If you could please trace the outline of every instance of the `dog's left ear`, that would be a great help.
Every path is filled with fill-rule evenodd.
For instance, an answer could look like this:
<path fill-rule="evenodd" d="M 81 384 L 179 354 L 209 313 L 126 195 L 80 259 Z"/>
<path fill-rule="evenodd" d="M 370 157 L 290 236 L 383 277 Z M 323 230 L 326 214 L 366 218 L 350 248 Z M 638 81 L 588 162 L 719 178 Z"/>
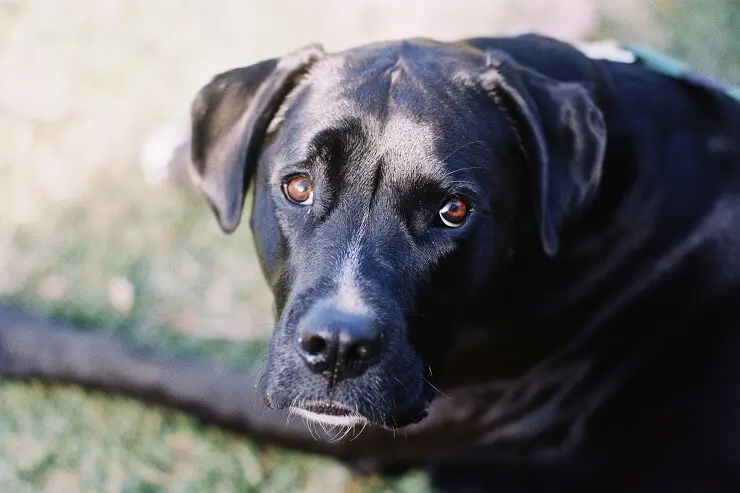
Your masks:
<path fill-rule="evenodd" d="M 319 45 L 310 45 L 280 59 L 271 59 L 247 67 L 235 69 L 215 76 L 212 81 L 200 90 L 192 104 L 191 159 L 196 182 L 215 212 L 221 227 L 225 232 L 233 232 L 240 222 L 245 194 L 252 175 L 257 165 L 261 147 L 270 123 L 281 104 L 302 74 L 317 60 L 325 54 Z"/>
<path fill-rule="evenodd" d="M 606 145 L 606 125 L 602 114 L 583 84 L 558 82 L 522 66 L 505 53 L 493 50 L 486 53 L 488 69 L 484 76 L 484 86 L 497 97 L 513 121 L 529 162 L 534 180 L 535 202 L 540 238 L 545 252 L 551 257 L 558 253 L 561 229 L 566 220 L 578 214 L 593 196 L 599 184 Z"/>

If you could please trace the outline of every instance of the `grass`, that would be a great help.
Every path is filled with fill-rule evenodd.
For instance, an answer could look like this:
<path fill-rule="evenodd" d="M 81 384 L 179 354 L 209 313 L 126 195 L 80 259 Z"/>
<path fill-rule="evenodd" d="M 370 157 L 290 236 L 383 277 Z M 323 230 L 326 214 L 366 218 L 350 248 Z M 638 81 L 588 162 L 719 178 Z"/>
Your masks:
<path fill-rule="evenodd" d="M 66 0 L 0 0 L 0 198 L 0 301 L 15 302 L 148 347 L 205 358 L 246 369 L 263 353 L 271 322 L 271 300 L 257 265 L 248 227 L 224 237 L 203 200 L 182 187 L 148 183 L 138 166 L 140 146 L 151 132 L 167 124 L 184 122 L 191 95 L 215 72 L 287 51 L 313 40 L 323 40 L 330 49 L 370 40 L 418 34 L 447 38 L 503 32 L 511 25 L 576 37 L 593 34 L 597 21 L 589 20 L 591 0 L 533 0 L 525 6 L 498 0 L 464 7 L 441 0 L 424 1 L 424 16 L 418 2 L 358 1 L 356 7 L 337 1 L 306 2 L 222 0 L 215 4 L 201 0 Z M 257 446 L 247 438 L 202 425 L 185 415 L 118 396 L 66 386 L 0 381 L 0 484 L 4 492 L 302 491 L 307 492 L 422 492 L 430 489 L 419 472 L 394 481 L 351 477 L 349 471 L 328 460 Z M 604 30 L 629 40 L 647 40 L 686 55 L 699 66 L 729 78 L 737 76 L 738 44 L 732 42 L 739 9 L 732 0 L 701 0 L 718 31 L 713 38 L 703 26 L 694 30 L 685 0 L 656 2 L 652 16 L 639 3 L 610 14 Z M 637 32 L 624 22 L 625 13 L 642 15 Z M 569 14 L 557 17 L 545 13 L 555 5 Z M 694 50 L 710 38 L 713 45 L 700 54 Z M 721 53 L 725 61 L 719 64 L 707 53 Z M 685 36 L 680 43 L 670 33 L 680 31 Z M 680 30 L 654 28 L 676 25 Z M 678 15 L 673 25 L 664 20 Z"/>
<path fill-rule="evenodd" d="M 211 427 L 206 427 L 179 413 L 144 405 L 131 399 L 68 387 L 50 386 L 36 382 L 30 384 L 4 383 L 0 395 L 0 483 L 5 491 L 159 492 L 163 491 L 208 492 L 290 492 L 299 490 L 308 492 L 383 491 L 416 492 L 424 489 L 423 478 L 415 474 L 395 482 L 371 480 L 350 482 L 349 472 L 327 460 L 258 447 L 248 440 Z"/>
<path fill-rule="evenodd" d="M 740 0 L 654 0 L 647 2 L 640 0 L 625 0 L 621 2 L 610 2 L 603 0 L 605 16 L 602 21 L 602 32 L 607 36 L 612 36 L 626 42 L 641 42 L 663 50 L 685 61 L 698 70 L 712 75 L 734 85 L 740 84 L 740 40 L 737 36 L 737 27 L 740 23 Z"/>

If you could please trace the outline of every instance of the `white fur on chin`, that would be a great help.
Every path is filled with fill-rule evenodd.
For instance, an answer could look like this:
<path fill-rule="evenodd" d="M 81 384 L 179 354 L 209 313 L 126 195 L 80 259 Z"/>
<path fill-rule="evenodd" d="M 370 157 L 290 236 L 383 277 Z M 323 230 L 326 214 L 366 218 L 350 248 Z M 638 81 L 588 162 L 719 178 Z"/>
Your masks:
<path fill-rule="evenodd" d="M 291 413 L 295 414 L 310 420 L 324 425 L 335 426 L 350 427 L 367 422 L 366 418 L 359 415 L 337 416 L 317 413 L 297 407 L 291 407 Z"/>

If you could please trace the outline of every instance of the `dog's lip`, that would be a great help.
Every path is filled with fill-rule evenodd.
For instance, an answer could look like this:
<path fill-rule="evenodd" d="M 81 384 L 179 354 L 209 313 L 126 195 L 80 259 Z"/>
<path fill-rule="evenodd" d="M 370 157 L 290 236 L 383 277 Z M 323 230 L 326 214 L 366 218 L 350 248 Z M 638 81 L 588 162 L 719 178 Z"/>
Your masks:
<path fill-rule="evenodd" d="M 345 406 L 332 403 L 305 403 L 298 406 L 291 406 L 290 410 L 292 414 L 300 416 L 306 420 L 318 423 L 323 426 L 329 426 L 333 428 L 337 426 L 350 428 L 356 425 L 363 424 L 367 424 L 369 420 L 357 412 Z"/>
<path fill-rule="evenodd" d="M 296 409 L 301 409 L 313 413 L 323 415 L 342 417 L 353 416 L 357 416 L 358 413 L 346 406 L 336 403 L 314 402 L 309 402 L 296 406 L 292 406 Z"/>

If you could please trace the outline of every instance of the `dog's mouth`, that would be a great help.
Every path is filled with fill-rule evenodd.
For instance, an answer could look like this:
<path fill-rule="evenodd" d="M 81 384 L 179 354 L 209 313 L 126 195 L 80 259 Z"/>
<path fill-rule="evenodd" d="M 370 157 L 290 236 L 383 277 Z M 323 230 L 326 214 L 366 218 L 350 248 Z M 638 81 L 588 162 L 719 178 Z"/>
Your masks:
<path fill-rule="evenodd" d="M 316 422 L 323 425 L 349 427 L 367 423 L 369 420 L 357 412 L 341 404 L 331 403 L 312 402 L 299 405 L 290 406 L 290 413 L 300 416 L 308 420 Z"/>

